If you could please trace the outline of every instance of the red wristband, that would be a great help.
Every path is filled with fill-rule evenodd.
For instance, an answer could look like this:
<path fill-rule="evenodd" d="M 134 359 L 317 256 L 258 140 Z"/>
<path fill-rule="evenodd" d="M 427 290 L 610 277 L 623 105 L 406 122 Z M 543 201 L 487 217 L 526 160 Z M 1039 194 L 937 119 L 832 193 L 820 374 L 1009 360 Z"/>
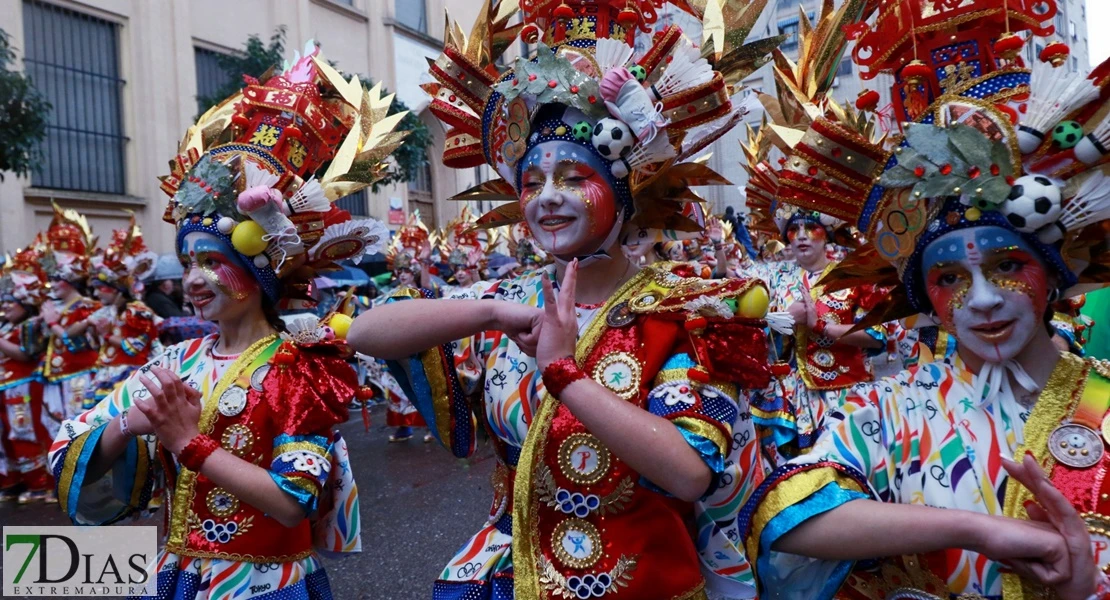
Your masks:
<path fill-rule="evenodd" d="M 826 331 L 828 324 L 828 322 L 822 319 L 817 321 L 813 329 L 813 331 L 819 335 L 824 336 L 826 335 Z"/>
<path fill-rule="evenodd" d="M 183 466 L 193 472 L 200 472 L 201 467 L 205 461 L 213 452 L 219 448 L 219 444 L 213 439 L 205 435 L 197 434 L 185 447 L 178 456 L 178 462 Z"/>
<path fill-rule="evenodd" d="M 551 362 L 542 372 L 542 379 L 546 389 L 552 396 L 558 398 L 568 385 L 576 381 L 587 378 L 586 374 L 580 369 L 573 356 L 568 356 Z"/>

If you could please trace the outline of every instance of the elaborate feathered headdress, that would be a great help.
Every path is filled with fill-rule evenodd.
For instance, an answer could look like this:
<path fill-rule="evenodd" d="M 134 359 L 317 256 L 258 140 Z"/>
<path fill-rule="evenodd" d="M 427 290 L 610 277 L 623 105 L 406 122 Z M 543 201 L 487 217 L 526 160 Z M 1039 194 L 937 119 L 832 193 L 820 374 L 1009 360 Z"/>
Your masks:
<path fill-rule="evenodd" d="M 97 239 L 93 234 L 85 217 L 73 209 L 63 209 L 53 202 L 54 216 L 46 232 L 46 249 L 50 254 L 44 255 L 46 275 L 72 282 L 84 281 L 88 275 L 90 257 L 95 251 Z"/>
<path fill-rule="evenodd" d="M 17 250 L 12 256 L 5 256 L 5 260 L 0 270 L 0 299 L 13 300 L 29 306 L 39 306 L 46 299 L 47 277 L 42 268 L 42 259 L 47 250 L 40 234 L 29 247 Z"/>
<path fill-rule="evenodd" d="M 690 187 L 728 183 L 702 162 L 689 160 L 735 125 L 743 115 L 729 100 L 740 80 L 768 61 L 767 53 L 782 41 L 782 37 L 743 43 L 767 1 L 677 2 L 671 4 L 703 22 L 702 45 L 690 40 L 674 25 L 655 32 L 646 54 L 634 58 L 635 37 L 652 33 L 663 0 L 522 0 L 523 23 L 509 25 L 518 8 L 516 0 L 487 1 L 468 39 L 458 24 L 448 22 L 446 48 L 429 69 L 436 82 L 423 86 L 434 98 L 429 108 L 448 125 L 444 164 L 463 169 L 487 163 L 502 177 L 461 193 L 456 199 L 513 201 L 479 218 L 479 227 L 495 227 L 524 220 L 517 202 L 523 157 L 537 144 L 554 140 L 569 141 L 604 162 L 609 172 L 605 174 L 632 227 L 645 231 L 697 231 L 701 226 L 692 207 L 701 200 Z M 516 37 L 537 45 L 535 56 L 518 59 L 510 69 L 502 70 L 495 62 Z"/>
<path fill-rule="evenodd" d="M 114 230 L 109 245 L 91 258 L 92 271 L 91 282 L 100 282 L 111 286 L 122 291 L 128 291 L 133 294 L 138 294 L 142 290 L 141 281 L 152 272 L 157 261 L 157 255 L 148 249 L 144 243 L 141 230 L 132 213 L 129 224 L 126 228 Z"/>
<path fill-rule="evenodd" d="M 861 24 L 852 29 L 861 37 L 854 56 L 868 72 L 893 71 L 895 105 L 906 119 L 901 136 L 884 145 L 850 119 L 827 113 L 814 119 L 791 147 L 778 177 L 776 200 L 837 216 L 856 226 L 871 243 L 852 254 L 824 280 L 829 291 L 866 283 L 895 286 L 887 302 L 876 308 L 861 326 L 887 321 L 928 309 L 920 270 L 922 252 L 930 242 L 949 232 L 982 225 L 998 226 L 1016 232 L 1049 264 L 1066 294 L 1110 283 L 1110 242 L 1105 225 L 1110 216 L 1110 189 L 1104 171 L 1110 142 L 1109 63 L 1103 63 L 1090 74 L 1069 72 L 1066 45 L 1050 40 L 1029 69 L 1019 54 L 1028 41 L 1017 32 L 1050 35 L 1056 7 L 1053 0 L 971 0 L 949 7 L 919 0 L 885 1 L 873 27 Z"/>
<path fill-rule="evenodd" d="M 468 206 L 464 205 L 460 215 L 449 222 L 439 235 L 439 250 L 452 269 L 482 269 L 487 262 L 489 254 L 494 251 L 498 238 L 496 230 L 475 228 L 476 220 L 471 213 Z"/>
<path fill-rule="evenodd" d="M 233 246 L 272 301 L 309 302 L 308 283 L 316 271 L 330 268 L 341 259 L 359 260 L 365 254 L 378 252 L 387 242 L 387 229 L 374 219 L 354 220 L 331 202 L 362 189 L 385 175 L 387 156 L 400 145 L 407 132 L 393 131 L 405 113 L 386 116 L 393 96 L 381 96 L 380 85 L 365 91 L 356 76 L 346 81 L 322 56 L 313 42 L 306 44 L 304 56 L 297 55 L 279 74 L 268 73 L 259 79 L 245 77 L 246 87 L 206 112 L 187 133 L 171 165 L 171 174 L 162 178 L 162 190 L 172 197 L 164 218 L 177 225 L 178 245 L 189 232 L 200 231 L 215 235 Z"/>
<path fill-rule="evenodd" d="M 392 238 L 386 256 L 387 268 L 391 271 L 396 271 L 402 269 L 410 269 L 423 249 L 431 244 L 431 237 L 429 229 L 422 221 L 418 209 L 409 215 L 405 225 L 399 228 Z"/>

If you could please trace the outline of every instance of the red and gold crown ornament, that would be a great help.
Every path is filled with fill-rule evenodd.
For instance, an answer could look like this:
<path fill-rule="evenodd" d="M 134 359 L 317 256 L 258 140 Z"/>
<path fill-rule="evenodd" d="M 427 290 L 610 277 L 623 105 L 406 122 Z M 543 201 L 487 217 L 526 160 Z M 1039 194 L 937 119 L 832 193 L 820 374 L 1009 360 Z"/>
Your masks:
<path fill-rule="evenodd" d="M 458 24 L 448 22 L 445 52 L 429 64 L 434 82 L 422 86 L 433 98 L 429 109 L 448 126 L 444 163 L 460 169 L 488 163 L 501 177 L 463 192 L 455 199 L 512 201 L 478 218 L 479 227 L 495 227 L 524 221 L 517 203 L 521 160 L 534 145 L 553 140 L 572 142 L 595 154 L 609 166 L 607 176 L 627 215 L 626 236 L 658 231 L 660 240 L 686 231 L 692 237 L 704 224 L 701 211 L 691 208 L 702 200 L 691 187 L 728 183 L 704 163 L 691 160 L 738 122 L 745 111 L 730 101 L 741 80 L 770 59 L 769 53 L 784 37 L 744 43 L 765 3 L 677 1 L 674 6 L 702 22 L 702 38 L 691 41 L 679 27 L 658 24 L 662 0 L 529 0 L 484 4 L 469 37 Z M 536 44 L 535 55 L 518 58 L 509 69 L 498 65 L 498 59 L 517 37 Z M 645 52 L 635 52 L 637 37 L 650 39 Z"/>
<path fill-rule="evenodd" d="M 90 261 L 92 269 L 90 283 L 94 284 L 101 283 L 135 295 L 142 293 L 142 280 L 153 272 L 157 259 L 157 254 L 149 250 L 144 242 L 141 229 L 136 222 L 135 217 L 132 213 L 127 227 L 114 230 L 107 246 L 95 254 Z"/>
<path fill-rule="evenodd" d="M 46 244 L 45 269 L 48 277 L 74 282 L 84 281 L 88 274 L 90 257 L 94 254 L 97 241 L 84 215 L 73 209 L 64 209 L 53 203 L 53 218 L 47 229 L 45 239 Z"/>
<path fill-rule="evenodd" d="M 206 112 L 187 133 L 170 165 L 171 173 L 162 178 L 162 188 L 171 198 L 164 218 L 178 227 L 178 245 L 187 233 L 199 230 L 223 238 L 236 250 L 272 301 L 308 302 L 308 283 L 316 272 L 333 268 L 338 260 L 355 260 L 382 250 L 388 241 L 388 229 L 375 219 L 354 219 L 332 202 L 371 185 L 387 173 L 387 156 L 401 144 L 407 132 L 394 130 L 405 113 L 388 114 L 393 95 L 382 95 L 380 85 L 366 91 L 356 77 L 345 78 L 323 58 L 316 44 L 310 41 L 280 72 L 274 70 L 257 79 L 246 77 L 246 87 Z"/>

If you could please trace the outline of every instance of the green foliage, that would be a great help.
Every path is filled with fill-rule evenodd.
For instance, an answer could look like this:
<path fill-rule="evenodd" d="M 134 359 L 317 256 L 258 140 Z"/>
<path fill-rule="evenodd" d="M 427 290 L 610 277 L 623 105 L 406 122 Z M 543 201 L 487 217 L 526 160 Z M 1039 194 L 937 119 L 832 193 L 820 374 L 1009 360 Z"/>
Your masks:
<path fill-rule="evenodd" d="M 43 157 L 40 145 L 46 137 L 47 120 L 52 106 L 34 86 L 29 78 L 21 72 L 10 70 L 16 54 L 11 47 L 8 34 L 0 28 L 0 181 L 3 181 L 3 173 L 7 171 L 14 172 L 18 176 L 26 176 L 41 169 Z"/>
<path fill-rule="evenodd" d="M 279 26 L 266 43 L 256 33 L 249 36 L 242 53 L 234 55 L 221 55 L 219 62 L 221 68 L 230 74 L 235 74 L 218 92 L 210 97 L 200 98 L 205 110 L 238 91 L 242 86 L 241 73 L 258 78 L 274 65 L 279 70 L 286 57 L 286 26 Z M 397 129 L 411 132 L 401 147 L 393 153 L 398 166 L 387 177 L 373 185 L 372 189 L 375 193 L 384 186 L 413 181 L 424 167 L 427 160 L 427 149 L 431 142 L 431 133 L 415 114 L 409 113 L 402 120 Z M 408 109 L 400 100 L 395 98 L 388 114 L 394 114 Z M 374 85 L 369 78 L 360 76 L 360 80 L 368 87 Z M 339 65 L 332 64 L 338 69 Z"/>
<path fill-rule="evenodd" d="M 228 74 L 227 82 L 212 95 L 199 98 L 200 103 L 203 108 L 202 113 L 240 90 L 243 86 L 242 76 L 247 75 L 257 78 L 262 76 L 271 66 L 280 69 L 285 57 L 286 27 L 282 25 L 277 27 L 267 43 L 256 34 L 251 34 L 245 43 L 242 53 L 218 55 L 217 61 L 222 70 Z"/>

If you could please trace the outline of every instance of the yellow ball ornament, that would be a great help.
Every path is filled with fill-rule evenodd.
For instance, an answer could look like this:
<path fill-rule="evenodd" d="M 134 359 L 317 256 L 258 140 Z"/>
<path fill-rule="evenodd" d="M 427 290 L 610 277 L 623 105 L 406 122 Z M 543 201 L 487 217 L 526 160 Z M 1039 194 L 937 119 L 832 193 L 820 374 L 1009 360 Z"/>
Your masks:
<path fill-rule="evenodd" d="M 747 318 L 762 318 L 766 316 L 769 305 L 769 298 L 767 290 L 762 286 L 757 285 L 746 292 L 740 297 L 738 304 L 738 311 L 740 316 Z"/>
<path fill-rule="evenodd" d="M 337 313 L 329 317 L 328 324 L 334 332 L 337 339 L 345 340 L 347 336 L 350 327 L 353 321 L 352 317 L 342 313 Z"/>
<path fill-rule="evenodd" d="M 254 256 L 260 254 L 266 250 L 267 243 L 262 237 L 267 233 L 260 225 L 252 220 L 248 220 L 240 223 L 235 227 L 231 234 L 232 245 L 237 251 L 246 256 Z"/>

